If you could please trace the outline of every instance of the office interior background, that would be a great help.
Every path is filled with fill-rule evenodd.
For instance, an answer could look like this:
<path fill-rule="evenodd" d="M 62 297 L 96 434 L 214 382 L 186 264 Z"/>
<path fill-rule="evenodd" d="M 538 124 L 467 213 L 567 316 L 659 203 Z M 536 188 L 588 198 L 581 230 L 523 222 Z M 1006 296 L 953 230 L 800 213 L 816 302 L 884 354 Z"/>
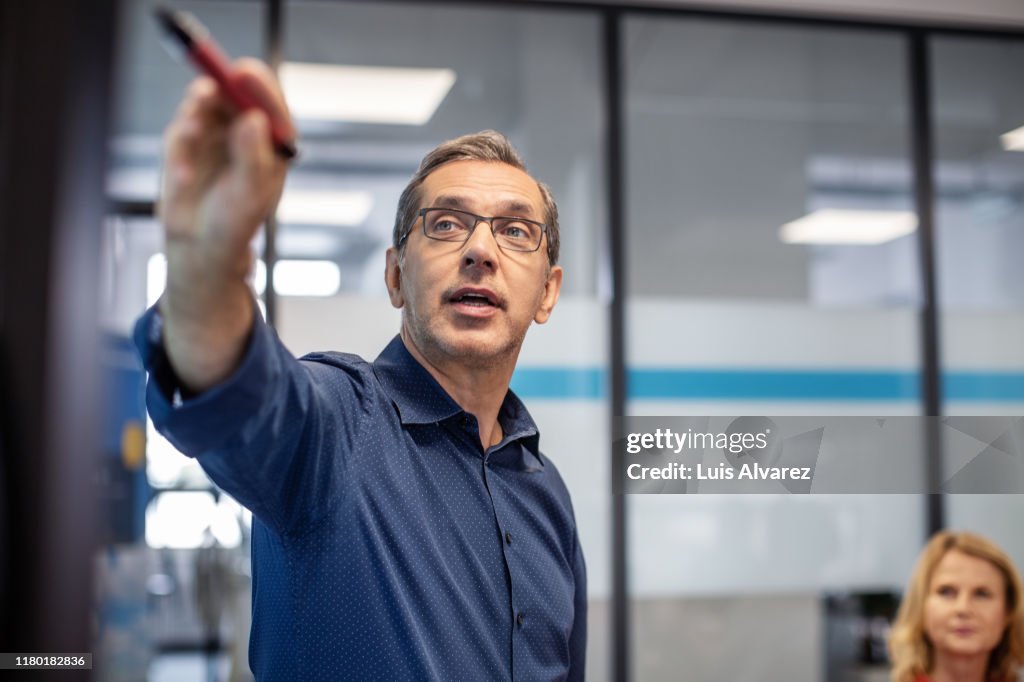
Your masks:
<path fill-rule="evenodd" d="M 588 680 L 885 680 L 884 635 L 918 551 L 936 527 L 974 530 L 995 539 L 1024 567 L 1023 500 L 1014 495 L 611 495 L 612 415 L 1024 415 L 1024 137 L 1024 7 L 1004 2 L 948 3 L 800 0 L 689 3 L 461 2 L 192 0 L 174 6 L 197 14 L 231 56 L 261 56 L 277 68 L 301 133 L 301 154 L 264 240 L 254 282 L 265 314 L 294 354 L 333 348 L 373 358 L 397 330 L 399 315 L 387 302 L 382 273 L 398 196 L 425 152 L 444 139 L 491 127 L 507 133 L 559 201 L 566 286 L 551 323 L 530 331 L 513 383 L 540 425 L 543 449 L 559 465 L 572 494 L 590 576 Z M 94 4 L 91 39 L 88 61 L 56 40 L 50 47 L 83 95 L 43 98 L 57 113 L 5 110 L 5 123 L 48 125 L 62 132 L 20 167 L 11 161 L 27 143 L 5 124 L 5 218 L 31 216 L 17 190 L 48 169 L 56 176 L 51 224 L 42 235 L 12 235 L 33 226 L 8 220 L 3 244 L 4 422 L 3 512 L 5 633 L 24 615 L 40 648 L 85 641 L 100 680 L 247 679 L 249 515 L 148 426 L 141 402 L 142 372 L 128 338 L 133 321 L 163 290 L 162 234 L 153 216 L 160 170 L 161 136 L 192 73 L 163 50 L 148 0 Z M 43 387 L 18 408 L 33 363 L 16 366 L 17 349 L 48 369 Z M 87 623 L 71 633 L 58 628 L 60 604 L 85 607 Z M 39 296 L 20 279 L 34 258 L 51 263 Z M 32 465 L 18 444 L 46 454 Z M 4 17 L 40 21 L 27 9 Z M 49 341 L 30 349 L 33 329 Z"/>

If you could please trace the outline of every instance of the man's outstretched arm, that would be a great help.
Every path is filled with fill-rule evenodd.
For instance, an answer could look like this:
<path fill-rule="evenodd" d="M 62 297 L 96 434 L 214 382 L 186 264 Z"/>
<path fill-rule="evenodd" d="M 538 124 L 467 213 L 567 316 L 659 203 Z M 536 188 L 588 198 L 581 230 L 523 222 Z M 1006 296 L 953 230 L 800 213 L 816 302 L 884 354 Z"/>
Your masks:
<path fill-rule="evenodd" d="M 209 77 L 195 79 L 165 133 L 165 157 L 158 213 L 166 235 L 167 285 L 158 307 L 163 318 L 163 341 L 170 364 L 185 390 L 199 394 L 227 378 L 240 362 L 254 318 L 253 297 L 246 280 L 251 264 L 250 240 L 273 209 L 281 193 L 288 163 L 274 153 L 267 115 L 257 109 L 238 114 Z M 256 60 L 240 60 L 234 64 L 234 77 L 294 132 L 280 88 L 268 67 Z"/>

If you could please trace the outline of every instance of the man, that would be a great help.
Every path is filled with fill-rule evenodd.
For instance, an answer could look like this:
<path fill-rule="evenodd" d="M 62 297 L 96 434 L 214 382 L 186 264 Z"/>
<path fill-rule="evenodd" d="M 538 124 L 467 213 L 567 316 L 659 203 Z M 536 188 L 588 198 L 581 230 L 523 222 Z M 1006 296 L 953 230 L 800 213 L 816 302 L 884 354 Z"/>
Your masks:
<path fill-rule="evenodd" d="M 136 340 L 151 376 L 146 401 L 156 426 L 183 452 L 198 459 L 213 480 L 253 511 L 253 624 L 249 660 L 259 680 L 526 680 L 583 679 L 586 626 L 585 569 L 568 493 L 554 465 L 538 449 L 538 429 L 508 385 L 528 326 L 548 320 L 559 295 L 557 210 L 547 188 L 529 176 L 505 137 L 491 131 L 452 140 L 430 153 L 402 196 L 384 275 L 392 304 L 402 310 L 401 332 L 373 363 L 340 353 L 312 354 L 299 361 L 291 357 L 256 313 L 247 280 L 250 240 L 281 194 L 287 163 L 275 157 L 263 112 L 233 113 L 210 79 L 194 82 L 167 131 L 160 218 L 166 227 L 168 276 L 164 297 L 137 323 Z M 286 120 L 286 108 L 275 80 L 261 64 L 243 60 L 234 67 L 240 81 Z"/>

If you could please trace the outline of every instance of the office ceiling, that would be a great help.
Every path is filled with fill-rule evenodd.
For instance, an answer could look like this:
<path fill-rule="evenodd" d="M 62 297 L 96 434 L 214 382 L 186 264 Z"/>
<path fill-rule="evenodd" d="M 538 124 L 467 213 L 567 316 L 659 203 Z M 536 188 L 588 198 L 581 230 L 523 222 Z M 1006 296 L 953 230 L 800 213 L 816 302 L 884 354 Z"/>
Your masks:
<path fill-rule="evenodd" d="M 908 84 L 903 40 L 895 33 L 658 16 L 626 21 L 626 137 L 635 187 L 649 178 L 675 178 L 674 199 L 689 198 L 695 207 L 685 241 L 691 248 L 705 240 L 705 255 L 722 245 L 722 225 L 730 230 L 728 249 L 745 242 L 762 251 L 782 220 L 796 218 L 812 201 L 807 193 L 872 195 L 910 204 Z M 432 119 L 424 126 L 302 123 L 303 156 L 290 181 L 296 186 L 370 190 L 377 199 L 364 225 L 344 229 L 294 225 L 282 232 L 283 255 L 333 258 L 351 268 L 374 257 L 388 244 L 396 196 L 424 153 L 441 140 L 488 126 L 506 131 L 523 149 L 532 168 L 544 168 L 559 197 L 572 192 L 573 165 L 598 165 L 604 131 L 600 22 L 594 14 L 542 8 L 498 9 L 459 5 L 440 8 L 432 3 L 286 2 L 283 53 L 289 61 L 358 65 L 451 68 L 458 79 Z M 1024 181 L 1023 164 L 1001 152 L 993 133 L 1024 125 L 1024 91 L 1012 86 L 1024 56 L 1022 43 L 942 38 L 933 51 L 937 71 L 936 116 L 941 181 L 971 192 L 984 166 L 986 181 L 1020 194 Z M 140 182 L 142 196 L 155 194 L 160 134 L 192 74 L 164 52 L 150 14 L 154 1 L 126 2 L 119 40 L 115 168 Z M 231 55 L 260 55 L 264 30 L 261 2 L 181 2 L 176 5 L 198 15 Z M 805 296 L 804 259 L 781 255 L 765 274 L 795 270 L 793 282 L 765 289 L 767 295 Z M 738 171 L 714 176 L 710 158 L 731 162 Z M 636 195 L 636 202 L 663 203 L 665 189 Z M 795 176 L 787 195 L 770 182 L 788 174 Z M 591 203 L 604 184 L 599 181 L 582 193 Z M 566 92 L 580 92 L 576 109 L 565 107 Z M 658 129 L 666 144 L 644 142 Z M 688 153 L 673 153 L 682 139 Z M 374 267 L 365 280 L 380 279 Z M 360 289 L 360 274 L 349 285 Z"/>

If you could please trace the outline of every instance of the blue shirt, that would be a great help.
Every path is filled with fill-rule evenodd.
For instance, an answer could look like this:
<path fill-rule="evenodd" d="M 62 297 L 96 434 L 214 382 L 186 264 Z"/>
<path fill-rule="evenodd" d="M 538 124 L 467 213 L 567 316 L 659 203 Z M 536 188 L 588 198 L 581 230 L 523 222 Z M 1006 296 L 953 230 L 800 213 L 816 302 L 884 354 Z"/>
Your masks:
<path fill-rule="evenodd" d="M 134 337 L 150 376 L 146 401 L 155 426 L 181 451 L 197 458 L 213 481 L 252 511 L 253 617 L 249 661 L 258 680 L 583 680 L 586 633 L 586 573 L 568 491 L 551 461 L 538 450 L 538 429 L 520 400 L 509 390 L 498 415 L 504 439 L 484 452 L 474 416 L 461 409 L 396 337 L 372 364 L 351 354 L 315 353 L 296 361 L 261 320 L 256 321 L 242 364 L 226 382 L 190 400 L 174 400 L 176 380 L 160 343 L 161 317 L 152 309 L 138 321 Z"/>

